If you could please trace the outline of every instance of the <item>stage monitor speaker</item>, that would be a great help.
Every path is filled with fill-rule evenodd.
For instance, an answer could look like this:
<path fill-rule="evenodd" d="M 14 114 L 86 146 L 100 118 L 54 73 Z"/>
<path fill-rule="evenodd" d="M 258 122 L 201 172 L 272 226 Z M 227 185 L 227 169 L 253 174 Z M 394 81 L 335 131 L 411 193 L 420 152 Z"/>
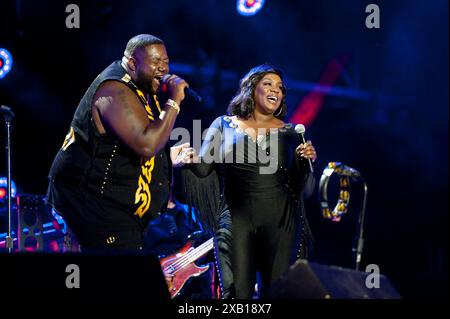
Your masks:
<path fill-rule="evenodd" d="M 323 265 L 302 260 L 298 260 L 295 264 L 290 267 L 289 271 L 273 284 L 268 294 L 268 298 L 279 299 L 400 299 L 401 297 L 389 281 L 386 276 L 379 274 L 379 283 L 378 287 L 369 288 L 366 284 L 366 280 L 371 273 L 367 272 L 362 272 L 340 267 Z"/>
<path fill-rule="evenodd" d="M 41 299 L 41 298 L 70 300 L 80 298 L 94 301 L 98 299 L 117 300 L 153 300 L 170 299 L 168 289 L 160 265 L 158 257 L 154 255 L 135 253 L 104 253 L 98 254 L 76 253 L 46 253 L 35 252 L 31 253 L 24 253 L 0 254 L 1 295 L 3 293 L 22 298 Z"/>

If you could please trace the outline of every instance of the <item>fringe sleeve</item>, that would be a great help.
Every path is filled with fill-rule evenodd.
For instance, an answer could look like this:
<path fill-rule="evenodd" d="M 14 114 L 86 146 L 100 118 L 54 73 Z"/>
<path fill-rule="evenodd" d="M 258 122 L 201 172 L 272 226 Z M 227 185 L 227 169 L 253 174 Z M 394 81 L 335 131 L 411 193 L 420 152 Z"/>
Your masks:
<path fill-rule="evenodd" d="M 217 230 L 217 218 L 216 214 L 218 211 L 220 200 L 220 185 L 217 172 L 213 170 L 205 177 L 199 177 L 193 172 L 192 167 L 184 167 L 181 172 L 183 193 L 184 193 L 186 201 L 190 208 L 194 208 L 194 210 L 199 217 L 206 231 L 211 235 Z M 197 166 L 202 164 L 193 164 Z"/>
<path fill-rule="evenodd" d="M 222 133 L 223 129 L 222 122 L 222 117 L 218 117 L 213 122 L 207 131 L 203 144 L 199 153 L 200 163 L 186 165 L 182 170 L 182 186 L 184 195 L 189 206 L 194 207 L 205 227 L 210 234 L 214 234 L 218 227 L 218 215 L 221 196 L 221 185 L 218 172 L 221 161 L 220 157 L 221 153 Z"/>
<path fill-rule="evenodd" d="M 301 258 L 306 258 L 309 252 L 313 251 L 315 239 L 309 224 L 305 207 L 305 200 L 311 197 L 315 191 L 316 181 L 314 174 L 310 172 L 306 161 L 300 157 L 295 155 L 295 163 L 291 172 L 293 185 L 294 187 L 297 199 L 297 214 L 295 215 L 301 216 L 301 229 L 302 229 L 300 241 L 301 241 L 299 254 Z M 297 135 L 294 130 L 293 134 L 295 143 L 299 143 Z M 297 147 L 297 144 L 292 146 Z"/>

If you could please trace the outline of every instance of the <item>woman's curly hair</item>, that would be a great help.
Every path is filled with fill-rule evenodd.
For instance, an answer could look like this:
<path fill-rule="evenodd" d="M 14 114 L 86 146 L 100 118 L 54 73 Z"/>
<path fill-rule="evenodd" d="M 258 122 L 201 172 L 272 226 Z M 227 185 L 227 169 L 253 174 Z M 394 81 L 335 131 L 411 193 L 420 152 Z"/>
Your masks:
<path fill-rule="evenodd" d="M 234 96 L 229 104 L 227 111 L 229 115 L 235 115 L 240 118 L 248 119 L 253 113 L 255 109 L 254 93 L 257 85 L 264 76 L 271 73 L 276 74 L 282 79 L 282 74 L 281 70 L 269 64 L 262 64 L 251 69 L 240 81 L 239 89 L 236 95 Z M 286 90 L 284 86 L 282 87 L 283 97 L 281 103 L 278 109 L 274 112 L 274 116 L 279 119 L 283 119 L 286 115 L 287 109 L 285 98 L 285 94 Z"/>

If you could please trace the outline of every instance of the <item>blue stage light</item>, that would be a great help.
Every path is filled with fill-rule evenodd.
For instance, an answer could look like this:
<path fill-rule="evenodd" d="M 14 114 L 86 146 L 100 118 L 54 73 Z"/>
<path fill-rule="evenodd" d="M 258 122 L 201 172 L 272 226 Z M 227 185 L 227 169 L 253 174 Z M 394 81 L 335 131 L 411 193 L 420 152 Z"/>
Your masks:
<path fill-rule="evenodd" d="M 4 48 L 0 48 L 0 79 L 6 76 L 6 74 L 10 71 L 12 67 L 13 61 L 11 54 L 5 49 Z"/>
<path fill-rule="evenodd" d="M 236 6 L 238 13 L 244 16 L 250 16 L 256 14 L 262 8 L 264 4 L 264 0 L 238 0 Z"/>
<path fill-rule="evenodd" d="M 0 177 L 0 203 L 4 201 L 3 200 L 7 198 L 7 178 L 5 177 Z M 16 195 L 16 191 L 17 191 L 14 181 L 11 181 L 11 187 L 12 197 L 13 199 Z"/>

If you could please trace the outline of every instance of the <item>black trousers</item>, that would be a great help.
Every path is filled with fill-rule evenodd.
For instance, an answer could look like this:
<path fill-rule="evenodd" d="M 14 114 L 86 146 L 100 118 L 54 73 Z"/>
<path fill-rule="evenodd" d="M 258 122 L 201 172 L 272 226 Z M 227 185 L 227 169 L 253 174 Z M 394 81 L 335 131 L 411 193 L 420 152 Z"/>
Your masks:
<path fill-rule="evenodd" d="M 123 208 L 104 200 L 90 195 L 82 191 L 80 187 L 69 186 L 62 183 L 56 184 L 50 182 L 47 194 L 47 204 L 51 205 L 63 218 L 75 236 L 81 247 L 81 251 L 101 251 L 114 249 L 131 250 L 139 250 L 143 247 L 145 223 L 139 222 Z"/>
<path fill-rule="evenodd" d="M 254 296 L 256 279 L 256 273 L 259 272 L 261 276 L 262 287 L 258 287 L 260 291 L 260 296 L 263 297 L 273 283 L 287 270 L 295 258 L 295 247 L 298 223 L 294 217 L 290 201 L 277 199 L 277 206 L 273 206 L 273 198 L 259 198 L 241 201 L 240 206 L 230 206 L 232 225 L 232 262 L 234 289 L 234 297 L 240 299 L 249 299 Z"/>
<path fill-rule="evenodd" d="M 92 226 L 87 227 L 79 225 L 75 225 L 68 223 L 69 226 L 75 235 L 81 247 L 81 252 L 92 251 L 121 250 L 139 250 L 143 249 L 143 232 L 139 227 L 126 229 L 122 229 L 119 227 L 111 228 L 107 228 Z"/>

